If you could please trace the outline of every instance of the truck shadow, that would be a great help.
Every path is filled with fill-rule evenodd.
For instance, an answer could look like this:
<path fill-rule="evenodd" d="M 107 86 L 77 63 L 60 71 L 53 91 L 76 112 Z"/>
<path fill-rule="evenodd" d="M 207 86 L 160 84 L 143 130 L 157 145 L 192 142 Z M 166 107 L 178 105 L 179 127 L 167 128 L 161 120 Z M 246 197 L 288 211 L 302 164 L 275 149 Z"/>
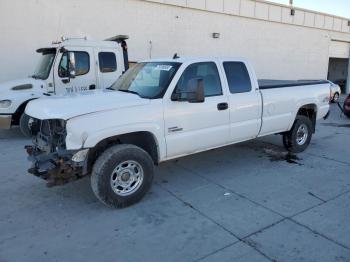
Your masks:
<path fill-rule="evenodd" d="M 17 140 L 15 141 L 22 140 L 29 140 L 29 138 L 26 138 L 21 132 L 19 127 L 12 127 L 14 128 L 3 130 L 0 129 L 0 140 Z"/>
<path fill-rule="evenodd" d="M 259 161 L 284 162 L 295 165 L 302 165 L 299 158 L 292 154 L 286 153 L 282 147 L 258 140 L 255 140 L 212 150 L 180 158 L 177 160 L 173 160 L 163 163 L 158 167 L 156 167 L 155 178 L 155 182 L 150 191 L 142 202 L 149 203 L 157 202 L 159 195 L 166 197 L 167 194 L 159 189 L 168 184 L 169 188 L 176 187 L 180 187 L 179 183 L 184 179 L 184 181 L 193 181 L 188 186 L 195 188 L 199 187 L 197 173 L 202 173 L 203 170 L 212 171 L 225 166 L 229 169 L 234 166 L 239 169 L 240 165 L 245 166 L 243 159 L 251 158 Z M 34 202 L 45 202 L 46 205 L 54 205 L 58 204 L 62 207 L 71 208 L 78 206 L 90 206 L 91 208 L 104 209 L 109 209 L 96 199 L 90 185 L 90 177 L 88 176 L 65 185 L 46 188 L 46 181 L 43 181 L 38 178 L 32 178 L 38 181 L 32 180 L 31 186 L 27 188 L 27 198 L 37 197 Z M 196 170 L 199 172 L 184 172 L 182 168 L 178 168 L 177 163 L 191 171 Z M 244 155 L 239 155 L 240 151 Z M 233 175 L 228 173 L 228 177 Z"/>
<path fill-rule="evenodd" d="M 346 124 L 330 123 L 323 123 L 320 125 L 324 126 L 333 127 L 350 128 L 350 124 Z"/>

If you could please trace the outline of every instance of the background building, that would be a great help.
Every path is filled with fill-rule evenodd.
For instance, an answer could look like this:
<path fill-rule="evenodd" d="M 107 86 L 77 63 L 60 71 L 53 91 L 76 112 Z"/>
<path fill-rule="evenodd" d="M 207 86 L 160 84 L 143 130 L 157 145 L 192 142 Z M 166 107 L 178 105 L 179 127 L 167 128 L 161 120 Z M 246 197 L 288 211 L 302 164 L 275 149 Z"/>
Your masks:
<path fill-rule="evenodd" d="M 250 59 L 255 67 L 259 78 L 300 79 L 328 78 L 332 80 L 344 80 L 349 78 L 350 32 L 350 24 L 349 19 L 302 9 L 281 5 L 258 0 L 99 0 L 0 0 L 0 30 L 1 34 L 0 49 L 0 81 L 29 76 L 33 71 L 38 57 L 35 53 L 36 49 L 47 45 L 53 40 L 58 40 L 61 36 L 74 37 L 86 36 L 93 39 L 104 39 L 117 34 L 126 34 L 130 36 L 129 45 L 130 59 L 135 61 L 154 57 L 171 57 L 175 52 L 182 56 L 206 55 L 220 56 L 224 55 L 245 57 Z"/>

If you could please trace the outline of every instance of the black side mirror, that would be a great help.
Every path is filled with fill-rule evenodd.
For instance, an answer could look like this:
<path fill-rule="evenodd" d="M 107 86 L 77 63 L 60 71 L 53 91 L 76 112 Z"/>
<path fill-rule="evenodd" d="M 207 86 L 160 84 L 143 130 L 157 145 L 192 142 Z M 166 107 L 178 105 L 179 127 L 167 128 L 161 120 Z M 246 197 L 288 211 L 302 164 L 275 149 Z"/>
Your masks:
<path fill-rule="evenodd" d="M 69 61 L 68 66 L 69 70 L 68 74 L 69 72 L 69 78 L 75 78 L 76 74 L 75 70 L 76 66 L 75 59 L 75 53 L 73 52 L 68 52 L 68 57 Z"/>
<path fill-rule="evenodd" d="M 190 103 L 201 103 L 205 101 L 204 86 L 204 80 L 201 78 L 195 78 L 191 79 L 187 82 L 186 91 L 181 90 L 177 90 L 172 94 L 171 99 L 173 101 L 187 101 Z"/>

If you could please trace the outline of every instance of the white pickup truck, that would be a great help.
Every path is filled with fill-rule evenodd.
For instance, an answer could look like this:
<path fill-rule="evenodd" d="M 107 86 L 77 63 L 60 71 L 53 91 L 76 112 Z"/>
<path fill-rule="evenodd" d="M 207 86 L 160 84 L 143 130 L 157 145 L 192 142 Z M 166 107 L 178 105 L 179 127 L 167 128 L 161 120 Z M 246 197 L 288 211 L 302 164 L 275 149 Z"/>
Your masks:
<path fill-rule="evenodd" d="M 28 78 L 10 81 L 0 84 L 0 128 L 7 129 L 14 125 L 20 125 L 23 133 L 28 135 L 28 119 L 24 114 L 25 108 L 29 101 L 42 97 L 56 94 L 60 95 L 63 94 L 79 92 L 94 89 L 103 89 L 111 86 L 122 73 L 128 69 L 128 57 L 126 41 L 128 37 L 123 35 L 119 35 L 103 41 L 96 41 L 84 39 L 64 39 L 47 47 L 36 50 L 41 56 L 37 67 L 34 74 Z"/>
<path fill-rule="evenodd" d="M 112 207 L 124 207 L 139 201 L 149 189 L 152 182 L 154 165 L 172 159 L 223 146 L 272 134 L 282 134 L 286 149 L 293 152 L 301 152 L 306 149 L 315 130 L 316 120 L 325 117 L 329 111 L 330 85 L 327 81 L 262 81 L 259 85 L 252 67 L 248 62 L 242 59 L 222 58 L 176 58 L 172 59 L 151 60 L 139 63 L 130 69 L 107 90 L 90 92 L 68 96 L 45 98 L 30 102 L 26 109 L 26 113 L 30 118 L 30 124 L 34 145 L 25 147 L 33 164 L 29 172 L 48 181 L 49 186 L 63 184 L 90 174 L 93 191 L 102 202 Z"/>

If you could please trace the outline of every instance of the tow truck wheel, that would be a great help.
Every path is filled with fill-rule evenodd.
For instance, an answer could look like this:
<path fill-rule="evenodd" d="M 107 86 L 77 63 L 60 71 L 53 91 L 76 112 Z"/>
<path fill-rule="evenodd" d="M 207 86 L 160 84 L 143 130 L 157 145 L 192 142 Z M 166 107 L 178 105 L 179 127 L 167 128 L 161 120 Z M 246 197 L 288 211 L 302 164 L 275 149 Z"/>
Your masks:
<path fill-rule="evenodd" d="M 99 200 L 108 206 L 116 208 L 123 208 L 139 202 L 149 190 L 152 184 L 153 179 L 154 167 L 153 162 L 149 154 L 139 147 L 132 145 L 127 145 L 121 144 L 109 148 L 99 157 L 94 165 L 91 177 L 91 184 L 93 192 Z"/>
<path fill-rule="evenodd" d="M 20 118 L 19 124 L 20 128 L 20 129 L 22 133 L 25 137 L 30 137 L 31 135 L 31 133 L 29 127 L 29 123 L 30 117 L 24 113 L 23 113 Z"/>
<path fill-rule="evenodd" d="M 283 145 L 289 152 L 296 153 L 304 152 L 310 143 L 312 136 L 313 131 L 312 130 L 312 123 L 311 121 L 308 117 L 300 115 L 298 116 L 297 116 L 295 121 L 291 130 L 283 135 Z"/>

